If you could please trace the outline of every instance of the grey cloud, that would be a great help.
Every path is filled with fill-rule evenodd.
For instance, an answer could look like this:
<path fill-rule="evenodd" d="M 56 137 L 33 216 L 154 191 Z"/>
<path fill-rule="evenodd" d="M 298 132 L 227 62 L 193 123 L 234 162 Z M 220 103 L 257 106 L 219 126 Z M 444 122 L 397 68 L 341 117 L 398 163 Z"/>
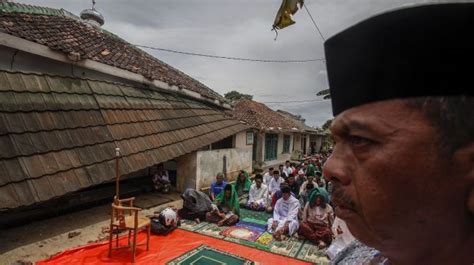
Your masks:
<path fill-rule="evenodd" d="M 296 13 L 295 18 L 296 24 L 279 32 L 278 40 L 274 41 L 275 33 L 270 30 L 281 0 L 249 0 L 233 1 L 211 0 L 162 0 L 158 1 L 140 0 L 97 0 L 96 8 L 106 17 L 104 28 L 118 35 L 129 42 L 178 50 L 229 56 L 269 59 L 297 59 L 320 58 L 324 57 L 323 42 L 304 9 Z M 299 64 L 272 64 L 240 62 L 185 56 L 144 49 L 150 54 L 192 76 L 221 94 L 234 90 L 254 95 L 255 100 L 262 102 L 292 100 L 319 100 L 316 96 L 317 91 L 328 88 L 327 75 L 324 63 L 318 62 Z M 403 0 L 312 0 L 305 2 L 326 39 L 327 38 L 355 23 L 375 14 L 399 7 L 406 4 L 429 2 L 421 0 L 413 1 Z M 310 125 L 322 125 L 327 119 L 332 117 L 330 101 L 299 104 L 295 103 L 269 106 L 300 114 L 306 118 Z M 91 0 L 16 0 L 24 3 L 62 8 L 78 14 L 84 9 L 91 7 Z"/>

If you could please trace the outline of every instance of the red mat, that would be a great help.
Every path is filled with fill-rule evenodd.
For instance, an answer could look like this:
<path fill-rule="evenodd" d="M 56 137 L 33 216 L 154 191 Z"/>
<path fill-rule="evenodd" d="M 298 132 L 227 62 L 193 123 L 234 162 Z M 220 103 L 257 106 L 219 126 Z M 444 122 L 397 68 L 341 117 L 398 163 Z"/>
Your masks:
<path fill-rule="evenodd" d="M 244 246 L 221 240 L 178 229 L 177 229 L 167 236 L 158 236 L 152 235 L 150 242 L 150 250 L 146 251 L 144 246 L 137 247 L 136 264 L 163 264 L 203 244 L 210 246 L 213 248 L 234 254 L 262 264 L 272 264 L 270 265 L 284 264 L 301 265 L 309 263 Z M 68 265 L 75 264 L 130 264 L 131 258 L 131 252 L 127 249 L 117 250 L 113 252 L 112 258 L 108 258 L 108 242 L 102 242 L 66 251 L 47 260 L 37 262 L 38 265 L 53 264 L 64 264 Z M 138 238 L 139 242 L 145 242 L 146 238 L 144 233 L 140 233 Z M 126 244 L 126 237 L 122 237 L 121 243 Z"/>

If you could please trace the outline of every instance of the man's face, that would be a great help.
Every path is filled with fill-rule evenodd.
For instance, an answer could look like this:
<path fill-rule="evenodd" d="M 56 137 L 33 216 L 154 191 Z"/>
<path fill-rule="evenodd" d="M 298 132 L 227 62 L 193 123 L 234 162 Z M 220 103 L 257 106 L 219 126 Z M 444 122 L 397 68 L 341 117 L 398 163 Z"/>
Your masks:
<path fill-rule="evenodd" d="M 273 177 L 276 179 L 274 180 L 278 180 L 280 176 L 278 173 L 274 173 Z"/>
<path fill-rule="evenodd" d="M 217 177 L 216 175 L 216 181 L 219 185 L 220 184 L 223 182 L 223 176 L 218 175 Z"/>
<path fill-rule="evenodd" d="M 282 193 L 282 197 L 285 201 L 289 199 L 291 195 L 290 193 Z"/>
<path fill-rule="evenodd" d="M 245 179 L 245 175 L 242 173 L 241 172 L 239 176 L 240 180 L 240 181 L 244 181 Z"/>
<path fill-rule="evenodd" d="M 255 179 L 256 187 L 259 188 L 261 187 L 262 181 L 261 179 Z"/>
<path fill-rule="evenodd" d="M 460 213 L 459 208 L 453 207 L 457 202 L 462 204 L 463 196 L 456 187 L 445 188 L 443 179 L 449 174 L 449 165 L 439 158 L 436 147 L 436 132 L 421 112 L 407 107 L 402 100 L 391 100 L 358 106 L 345 111 L 336 117 L 330 129 L 336 142 L 332 155 L 328 159 L 324 167 L 324 175 L 335 185 L 332 199 L 336 206 L 336 215 L 345 220 L 351 232 L 364 243 L 382 250 L 395 246 L 401 242 L 436 242 L 435 237 L 443 238 L 438 231 L 457 224 Z"/>
<path fill-rule="evenodd" d="M 287 180 L 290 185 L 292 185 L 295 181 L 294 177 L 288 177 L 288 179 Z"/>
<path fill-rule="evenodd" d="M 231 195 L 231 190 L 225 190 L 225 195 L 226 199 L 230 199 Z"/>

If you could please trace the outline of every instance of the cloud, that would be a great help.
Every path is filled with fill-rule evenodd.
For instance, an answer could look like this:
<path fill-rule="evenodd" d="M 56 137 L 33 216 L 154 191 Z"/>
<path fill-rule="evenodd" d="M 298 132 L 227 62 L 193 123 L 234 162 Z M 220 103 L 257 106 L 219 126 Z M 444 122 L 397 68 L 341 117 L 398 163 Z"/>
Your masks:
<path fill-rule="evenodd" d="M 105 28 L 132 43 L 192 52 L 229 56 L 266 59 L 307 59 L 324 57 L 323 42 L 305 10 L 300 10 L 294 17 L 296 24 L 279 32 L 278 40 L 274 41 L 275 33 L 270 29 L 282 0 L 245 0 L 233 1 L 211 0 L 188 0 L 184 1 L 168 0 L 151 1 L 147 0 L 98 0 L 96 7 L 105 17 Z M 217 92 L 221 94 L 234 90 L 253 95 L 255 100 L 263 102 L 274 101 L 317 99 L 316 92 L 328 88 L 326 67 L 323 62 L 289 64 L 241 62 L 185 56 L 156 51 L 145 50 L 154 56 L 204 83 Z M 402 6 L 413 2 L 422 3 L 428 1 L 386 0 L 312 0 L 305 3 L 326 39 L 349 26 L 374 14 Z M 273 108 L 278 108 L 302 115 L 310 125 L 321 125 L 332 116 L 330 101 L 312 103 L 269 105 Z M 76 14 L 91 6 L 90 1 L 38 0 L 16 0 L 19 2 L 65 9 Z"/>

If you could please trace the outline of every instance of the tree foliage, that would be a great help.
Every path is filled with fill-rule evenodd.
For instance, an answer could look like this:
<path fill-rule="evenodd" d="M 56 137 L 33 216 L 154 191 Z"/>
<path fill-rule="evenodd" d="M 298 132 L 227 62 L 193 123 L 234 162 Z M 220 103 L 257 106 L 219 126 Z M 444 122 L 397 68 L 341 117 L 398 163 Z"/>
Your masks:
<path fill-rule="evenodd" d="M 330 89 L 329 91 L 329 89 L 325 89 L 320 91 L 315 95 L 319 96 L 323 96 L 323 99 L 331 99 Z"/>
<path fill-rule="evenodd" d="M 334 119 L 330 119 L 326 121 L 322 126 L 322 128 L 324 131 L 329 129 L 330 126 L 333 120 Z"/>
<path fill-rule="evenodd" d="M 224 94 L 224 96 L 225 98 L 231 101 L 237 101 L 243 99 L 253 100 L 253 96 L 248 94 L 244 94 L 234 90 Z"/>

